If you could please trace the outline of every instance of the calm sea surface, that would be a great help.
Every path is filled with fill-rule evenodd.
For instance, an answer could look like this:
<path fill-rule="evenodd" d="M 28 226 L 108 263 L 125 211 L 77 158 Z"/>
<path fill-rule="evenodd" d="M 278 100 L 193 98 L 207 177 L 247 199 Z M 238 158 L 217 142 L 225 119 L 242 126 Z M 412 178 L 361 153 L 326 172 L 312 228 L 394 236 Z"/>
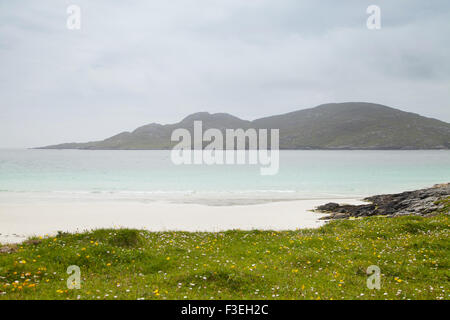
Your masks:
<path fill-rule="evenodd" d="M 450 181 L 450 151 L 280 151 L 280 172 L 273 176 L 260 176 L 259 171 L 260 165 L 174 165 L 170 158 L 170 151 L 93 151 L 71 150 L 0 150 L 0 190 L 1 194 L 24 192 L 28 193 L 117 194 L 139 195 L 139 197 L 157 197 L 167 194 L 219 194 L 228 195 L 245 194 L 257 197 L 284 195 L 288 198 L 358 197 L 375 194 L 397 192 L 424 187 Z"/>

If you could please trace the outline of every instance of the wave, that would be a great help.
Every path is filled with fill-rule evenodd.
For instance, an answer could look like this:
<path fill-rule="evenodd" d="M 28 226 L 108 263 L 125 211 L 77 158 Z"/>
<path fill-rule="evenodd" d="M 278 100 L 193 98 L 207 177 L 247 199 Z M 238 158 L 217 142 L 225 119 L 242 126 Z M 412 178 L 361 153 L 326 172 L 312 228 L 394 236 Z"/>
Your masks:
<path fill-rule="evenodd" d="M 8 194 L 28 194 L 32 196 L 45 198 L 49 197 L 64 198 L 85 198 L 100 199 L 104 198 L 133 199 L 152 200 L 201 198 L 232 199 L 240 198 L 253 199 L 287 199 L 292 200 L 344 198 L 364 197 L 368 194 L 360 194 L 357 192 L 321 192 L 317 190 L 270 189 L 227 190 L 55 190 L 51 191 L 45 190 L 41 190 L 37 191 L 33 190 L 3 190 L 1 192 L 8 197 Z"/>
<path fill-rule="evenodd" d="M 50 191 L 54 193 L 73 194 L 133 194 L 138 195 L 169 194 L 244 194 L 267 193 L 291 193 L 289 194 L 300 192 L 295 190 L 271 189 L 251 189 L 247 190 L 102 190 L 80 191 L 72 191 L 68 190 L 64 191 Z"/>

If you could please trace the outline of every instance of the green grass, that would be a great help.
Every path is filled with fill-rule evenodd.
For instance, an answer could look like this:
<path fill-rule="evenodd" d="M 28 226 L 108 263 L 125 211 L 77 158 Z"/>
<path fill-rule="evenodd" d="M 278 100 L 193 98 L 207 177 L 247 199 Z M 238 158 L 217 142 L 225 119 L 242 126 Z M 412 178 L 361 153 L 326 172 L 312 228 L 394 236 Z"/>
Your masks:
<path fill-rule="evenodd" d="M 444 205 L 443 206 L 439 211 L 439 213 L 449 213 L 450 211 L 450 196 L 443 199 L 442 199 L 436 202 L 438 204 Z"/>
<path fill-rule="evenodd" d="M 240 299 L 449 299 L 450 256 L 449 225 L 448 215 L 440 214 L 429 218 L 410 216 L 393 218 L 375 217 L 353 220 L 334 221 L 318 229 L 280 232 L 262 231 L 233 231 L 213 233 L 164 232 L 160 233 L 126 229 L 114 230 L 100 230 L 79 234 L 60 233 L 55 237 L 41 239 L 35 238 L 16 246 L 3 247 L 0 254 L 0 299 Z M 371 290 L 366 287 L 366 270 L 372 264 L 381 268 L 381 290 Z M 70 265 L 78 265 L 81 269 L 81 290 L 68 290 L 66 284 L 69 275 L 65 272 Z"/>

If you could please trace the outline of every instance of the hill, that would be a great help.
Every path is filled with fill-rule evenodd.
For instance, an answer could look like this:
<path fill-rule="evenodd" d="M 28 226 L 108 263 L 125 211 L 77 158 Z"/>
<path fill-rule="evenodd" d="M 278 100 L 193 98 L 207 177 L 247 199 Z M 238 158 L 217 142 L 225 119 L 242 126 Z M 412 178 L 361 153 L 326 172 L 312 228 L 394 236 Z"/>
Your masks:
<path fill-rule="evenodd" d="M 45 149 L 107 149 L 130 150 L 155 149 L 170 149 L 175 143 L 170 141 L 171 132 L 178 128 L 185 128 L 192 132 L 194 121 L 199 120 L 203 121 L 203 129 L 216 128 L 224 132 L 225 129 L 251 128 L 260 129 L 280 129 L 280 149 L 433 149 L 450 149 L 450 124 L 445 122 L 377 104 L 358 102 L 349 103 L 337 103 L 320 105 L 314 108 L 249 121 L 224 113 L 211 114 L 207 112 L 196 113 L 188 116 L 178 123 L 164 125 L 153 123 L 140 127 L 131 132 L 123 132 L 104 140 L 84 143 L 67 143 L 43 147 Z"/>

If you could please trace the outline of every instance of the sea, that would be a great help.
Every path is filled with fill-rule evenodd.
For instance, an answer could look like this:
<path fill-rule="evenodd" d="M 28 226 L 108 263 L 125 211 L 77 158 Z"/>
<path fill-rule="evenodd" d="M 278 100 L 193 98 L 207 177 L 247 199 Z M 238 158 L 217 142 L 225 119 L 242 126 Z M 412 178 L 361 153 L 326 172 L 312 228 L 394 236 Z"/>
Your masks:
<path fill-rule="evenodd" d="M 278 173 L 274 175 L 261 175 L 259 164 L 236 165 L 176 164 L 171 160 L 170 150 L 135 151 L 131 150 L 53 150 L 31 149 L 0 149 L 0 201 L 11 199 L 20 202 L 30 198 L 39 199 L 129 199 L 142 201 L 203 202 L 218 205 L 233 204 L 233 199 L 245 199 L 251 202 L 311 199 L 344 198 L 361 199 L 369 195 L 393 193 L 429 187 L 435 184 L 450 182 L 450 150 L 396 151 L 312 151 L 280 151 Z"/>

